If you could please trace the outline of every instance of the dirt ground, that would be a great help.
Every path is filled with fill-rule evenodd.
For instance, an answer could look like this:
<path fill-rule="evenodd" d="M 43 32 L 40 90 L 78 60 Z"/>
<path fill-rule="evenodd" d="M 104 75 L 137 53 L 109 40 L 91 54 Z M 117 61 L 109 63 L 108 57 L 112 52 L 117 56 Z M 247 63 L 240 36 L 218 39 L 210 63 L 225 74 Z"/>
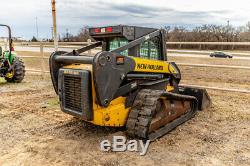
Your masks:
<path fill-rule="evenodd" d="M 105 153 L 100 150 L 100 142 L 105 139 L 117 134 L 117 129 L 99 127 L 87 124 L 60 111 L 57 97 L 54 92 L 48 75 L 44 77 L 28 74 L 22 84 L 9 84 L 1 80 L 0 83 L 0 93 L 1 97 L 0 110 L 0 165 L 103 165 L 107 166 L 118 165 L 250 165 L 250 94 L 234 93 L 208 90 L 213 102 L 211 109 L 198 113 L 196 117 L 176 129 L 158 140 L 150 144 L 148 152 L 146 156 L 141 156 L 137 153 L 133 152 L 116 153 L 112 152 Z M 245 89 L 250 89 L 250 84 L 249 71 L 238 70 L 182 67 L 183 79 L 182 83 L 191 83 L 195 84 L 231 88 L 233 87 Z"/>

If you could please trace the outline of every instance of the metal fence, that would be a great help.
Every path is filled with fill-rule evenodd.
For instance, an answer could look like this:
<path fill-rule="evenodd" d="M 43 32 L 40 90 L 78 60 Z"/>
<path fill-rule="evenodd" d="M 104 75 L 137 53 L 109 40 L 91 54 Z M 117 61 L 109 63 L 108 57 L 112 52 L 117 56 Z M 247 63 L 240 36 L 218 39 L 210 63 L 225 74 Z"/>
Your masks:
<path fill-rule="evenodd" d="M 231 47 L 240 46 L 250 46 L 250 42 L 166 42 L 167 45 L 178 45 L 180 47 L 184 45 L 195 45 L 202 46 L 206 45 L 215 46 L 233 46 Z M 89 42 L 59 42 L 60 47 L 67 46 L 80 46 L 89 44 L 90 40 Z M 15 45 L 24 46 L 38 46 L 42 43 L 40 42 L 14 42 Z M 42 42 L 43 45 L 49 47 L 49 46 L 53 47 L 54 42 Z M 0 45 L 2 43 L 4 43 L 0 41 Z"/>
<path fill-rule="evenodd" d="M 47 47 L 53 47 L 53 45 L 54 44 L 45 42 L 46 43 L 34 43 L 28 42 L 30 43 L 16 43 L 16 45 L 27 47 L 25 46 L 38 47 L 40 48 L 40 53 L 39 51 L 40 56 L 21 56 L 21 58 L 35 58 L 41 61 L 40 65 L 41 63 L 41 70 L 28 69 L 28 68 L 25 70 L 29 72 L 43 74 L 41 75 L 49 74 L 49 71 L 46 70 L 46 65 L 44 60 L 50 58 L 44 56 L 44 48 Z M 177 63 L 177 65 L 182 66 L 200 67 L 215 68 L 237 69 L 241 69 L 250 70 L 250 66 L 239 66 L 219 65 L 201 64 L 183 63 Z M 195 85 L 184 85 L 193 87 L 209 89 L 223 91 L 237 92 L 244 93 L 250 93 L 250 91 L 249 90 L 237 89 L 233 89 L 214 87 L 205 86 Z M 58 48 L 71 48 L 73 49 L 74 47 L 85 46 L 91 44 L 90 40 L 89 42 L 82 42 L 60 43 L 60 47 Z M 238 44 L 249 45 L 250 47 L 250 43 L 215 43 L 218 44 Z M 179 44 L 185 43 L 189 44 L 186 42 L 172 42 L 169 44 Z M 0 43 L 0 47 L 2 44 L 6 50 L 8 46 L 8 45 L 4 43 Z M 211 42 L 207 42 L 205 43 L 201 43 L 204 44 L 212 44 Z M 91 51 L 89 51 L 88 54 L 91 54 Z"/>
<path fill-rule="evenodd" d="M 41 70 L 37 70 L 27 69 L 27 71 L 38 72 L 42 73 L 43 74 L 49 73 L 50 72 L 45 70 L 46 68 L 45 64 L 44 59 L 48 59 L 48 57 L 45 57 L 44 54 L 44 48 L 48 47 L 53 48 L 53 43 L 51 42 L 19 42 L 14 44 L 17 46 L 30 47 L 39 47 L 40 49 L 40 56 L 21 56 L 21 58 L 35 58 L 40 59 L 41 63 Z M 250 67 L 248 66 L 238 66 L 218 65 L 202 64 L 182 63 L 176 63 L 180 66 L 184 66 L 201 67 L 221 68 L 240 69 L 245 69 L 250 70 Z M 206 42 L 202 43 L 198 42 L 169 42 L 166 44 L 204 44 L 215 45 L 213 44 L 222 45 L 249 45 L 250 47 L 250 42 L 237 42 L 239 43 L 233 42 L 225 42 L 227 43 L 219 42 Z M 76 49 L 78 47 L 89 45 L 91 44 L 91 41 L 87 41 L 89 42 L 60 42 L 59 47 L 60 48 Z M 5 49 L 9 46 L 6 43 L 1 43 L 0 41 L 0 47 L 1 45 L 1 44 L 4 45 Z M 88 54 L 92 54 L 91 49 L 88 53 Z"/>

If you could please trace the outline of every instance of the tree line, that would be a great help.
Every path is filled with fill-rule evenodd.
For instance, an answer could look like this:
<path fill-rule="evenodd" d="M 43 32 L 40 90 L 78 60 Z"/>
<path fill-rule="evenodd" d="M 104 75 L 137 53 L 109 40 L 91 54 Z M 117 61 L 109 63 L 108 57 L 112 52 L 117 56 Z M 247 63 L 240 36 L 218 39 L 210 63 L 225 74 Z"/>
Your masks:
<path fill-rule="evenodd" d="M 200 26 L 196 26 L 196 27 L 191 29 L 183 26 L 176 26 L 172 27 L 170 26 L 166 26 L 163 28 L 167 31 L 166 36 L 167 41 L 172 42 L 250 42 L 250 22 L 248 22 L 245 26 L 235 27 L 234 27 L 230 25 L 225 25 L 205 24 Z M 59 35 L 59 41 L 70 42 L 85 42 L 89 39 L 94 40 L 89 36 L 88 26 L 81 28 L 77 35 L 73 35 L 67 32 L 63 34 Z M 38 40 L 34 37 L 30 40 L 32 41 L 36 41 Z M 52 39 L 47 39 L 48 41 L 52 41 Z"/>
<path fill-rule="evenodd" d="M 188 28 L 182 27 L 176 27 L 172 28 L 168 26 L 169 27 L 165 27 L 165 28 L 167 32 L 167 40 L 170 42 L 249 42 L 250 40 L 250 21 L 246 26 L 236 27 L 234 27 L 230 25 L 219 25 L 207 24 L 199 26 L 196 27 L 191 30 L 186 29 Z"/>

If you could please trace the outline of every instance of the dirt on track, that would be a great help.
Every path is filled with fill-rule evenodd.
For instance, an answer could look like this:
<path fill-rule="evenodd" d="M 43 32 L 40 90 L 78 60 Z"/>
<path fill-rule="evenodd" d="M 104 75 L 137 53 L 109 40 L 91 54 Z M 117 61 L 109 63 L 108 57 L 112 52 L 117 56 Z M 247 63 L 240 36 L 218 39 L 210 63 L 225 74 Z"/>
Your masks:
<path fill-rule="evenodd" d="M 107 166 L 112 165 L 250 165 L 250 95 L 246 94 L 215 91 L 208 91 L 212 99 L 213 103 L 212 107 L 208 110 L 198 113 L 196 117 L 184 124 L 165 136 L 150 144 L 148 152 L 146 156 L 141 156 L 137 153 L 133 152 L 115 153 L 111 152 L 105 153 L 100 150 L 100 142 L 105 139 L 109 138 L 113 135 L 117 135 L 118 130 L 116 129 L 94 126 L 72 117 L 60 111 L 57 98 L 53 90 L 49 76 L 43 78 L 39 76 L 27 75 L 23 83 L 19 84 L 8 84 L 4 82 L 0 82 L 0 93 L 1 97 L 0 110 L 0 165 L 103 165 Z M 192 82 L 198 84 L 206 83 L 210 85 L 215 85 L 231 87 L 231 84 L 227 84 L 228 80 L 227 75 L 222 75 L 220 81 L 213 79 L 213 72 L 202 72 L 195 69 L 190 69 L 182 68 L 183 78 L 184 83 Z M 236 69 L 232 83 L 234 85 L 240 84 L 245 87 L 249 86 L 248 79 L 244 81 L 240 81 L 242 72 Z"/>

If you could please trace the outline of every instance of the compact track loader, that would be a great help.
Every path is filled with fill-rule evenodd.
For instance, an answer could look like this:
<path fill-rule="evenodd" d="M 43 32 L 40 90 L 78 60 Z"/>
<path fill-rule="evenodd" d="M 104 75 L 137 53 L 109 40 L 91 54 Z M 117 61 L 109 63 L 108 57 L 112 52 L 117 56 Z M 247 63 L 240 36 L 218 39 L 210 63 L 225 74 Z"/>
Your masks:
<path fill-rule="evenodd" d="M 70 52 L 56 52 L 51 55 L 50 60 L 50 68 L 51 76 L 55 91 L 59 96 L 61 108 L 64 112 L 80 118 L 96 125 L 118 127 L 126 127 L 126 132 L 129 136 L 144 139 L 154 140 L 162 136 L 193 117 L 198 110 L 202 110 L 206 108 L 210 105 L 210 99 L 205 89 L 198 89 L 180 86 L 181 74 L 179 69 L 175 63 L 167 61 L 165 33 L 164 29 L 158 29 L 120 25 L 114 26 L 89 29 L 90 35 L 98 42 Z M 82 53 L 100 46 L 102 47 L 102 51 L 93 56 L 87 55 L 82 55 Z"/>

